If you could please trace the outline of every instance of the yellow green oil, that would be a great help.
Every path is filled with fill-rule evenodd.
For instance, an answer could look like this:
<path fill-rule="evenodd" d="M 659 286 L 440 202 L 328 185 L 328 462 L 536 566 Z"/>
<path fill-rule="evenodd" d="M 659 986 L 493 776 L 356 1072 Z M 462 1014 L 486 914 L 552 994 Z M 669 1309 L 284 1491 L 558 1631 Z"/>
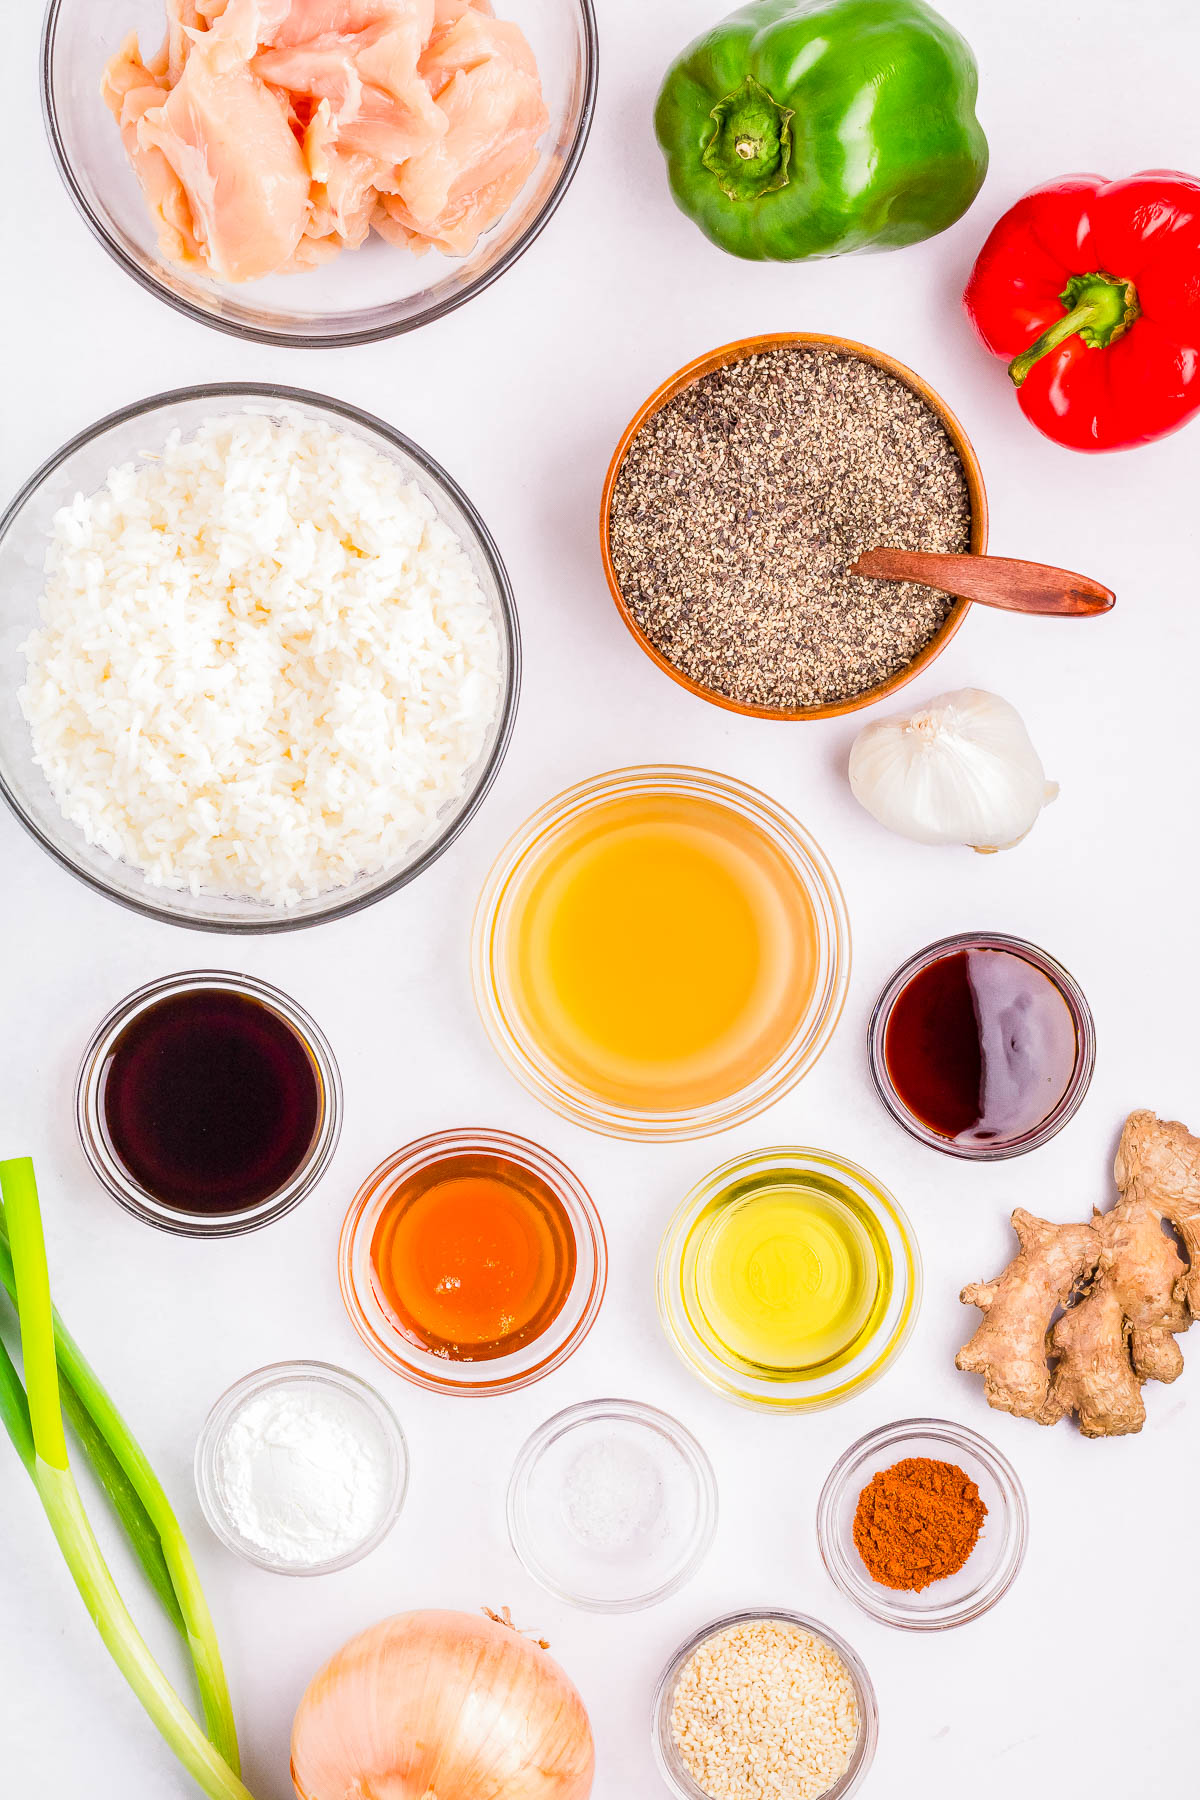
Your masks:
<path fill-rule="evenodd" d="M 849 1360 L 878 1326 L 887 1309 L 893 1286 L 892 1256 L 876 1219 L 853 1190 L 820 1173 L 759 1169 L 714 1196 L 693 1223 L 682 1258 L 682 1301 L 693 1327 L 710 1351 L 729 1367 L 771 1380 L 834 1370 Z"/>

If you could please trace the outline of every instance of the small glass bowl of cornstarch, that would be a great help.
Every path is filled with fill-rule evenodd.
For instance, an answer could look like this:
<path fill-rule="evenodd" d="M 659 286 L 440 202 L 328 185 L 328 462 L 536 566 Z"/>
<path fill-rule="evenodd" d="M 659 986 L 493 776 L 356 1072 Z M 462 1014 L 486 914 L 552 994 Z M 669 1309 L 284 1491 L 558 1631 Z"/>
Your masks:
<path fill-rule="evenodd" d="M 107 896 L 161 921 L 226 932 L 282 931 L 353 912 L 414 879 L 474 817 L 498 770 L 512 729 L 519 683 L 520 644 L 512 589 L 488 529 L 454 481 L 417 446 L 380 420 L 335 400 L 292 388 L 236 384 L 163 393 L 101 420 L 48 459 L 0 517 L 0 795 L 59 864 Z"/>
<path fill-rule="evenodd" d="M 859 1789 L 872 1763 L 877 1743 L 878 1717 L 874 1690 L 864 1665 L 851 1647 L 828 1627 L 795 1611 L 765 1609 L 732 1613 L 701 1628 L 679 1649 L 660 1679 L 653 1703 L 652 1742 L 660 1772 L 677 1800 L 845 1800 Z"/>
<path fill-rule="evenodd" d="M 198 1440 L 195 1459 L 195 1483 L 207 1522 L 224 1545 L 247 1561 L 277 1574 L 314 1575 L 336 1572 L 360 1560 L 383 1541 L 402 1509 L 409 1479 L 406 1437 L 393 1413 L 374 1388 L 349 1372 L 322 1362 L 298 1361 L 274 1364 L 255 1371 L 231 1387 L 214 1405 Z"/>

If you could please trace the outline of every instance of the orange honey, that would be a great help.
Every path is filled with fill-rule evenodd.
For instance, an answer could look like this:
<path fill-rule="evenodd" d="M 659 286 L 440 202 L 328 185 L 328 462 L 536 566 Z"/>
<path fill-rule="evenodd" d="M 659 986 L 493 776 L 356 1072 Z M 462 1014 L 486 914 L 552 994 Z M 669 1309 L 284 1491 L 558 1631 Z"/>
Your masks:
<path fill-rule="evenodd" d="M 377 1301 L 396 1329 L 419 1348 L 454 1361 L 481 1361 L 507 1356 L 545 1333 L 561 1311 L 570 1293 L 576 1270 L 576 1241 L 563 1201 L 540 1175 L 510 1159 L 490 1152 L 465 1151 L 417 1169 L 393 1190 L 376 1224 L 370 1250 L 371 1281 Z"/>

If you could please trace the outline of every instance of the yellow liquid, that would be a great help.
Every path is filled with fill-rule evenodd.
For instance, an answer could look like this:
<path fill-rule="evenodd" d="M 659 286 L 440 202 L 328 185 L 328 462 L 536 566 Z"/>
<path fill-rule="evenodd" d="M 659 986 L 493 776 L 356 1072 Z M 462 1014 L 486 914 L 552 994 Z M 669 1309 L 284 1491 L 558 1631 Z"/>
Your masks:
<path fill-rule="evenodd" d="M 818 957 L 815 914 L 806 886 L 764 831 L 725 805 L 707 798 L 658 794 L 605 800 L 550 834 L 518 882 L 508 943 L 507 981 L 522 1027 L 566 1078 L 606 1101 L 645 1111 L 692 1109 L 726 1098 L 760 1076 L 782 1052 L 814 995 Z"/>
<path fill-rule="evenodd" d="M 768 1376 L 835 1367 L 851 1358 L 885 1313 L 893 1284 L 890 1252 L 876 1221 L 853 1193 L 827 1177 L 764 1172 L 714 1198 L 696 1220 L 685 1246 L 683 1261 L 684 1304 L 692 1324 L 711 1352 L 729 1366 Z"/>

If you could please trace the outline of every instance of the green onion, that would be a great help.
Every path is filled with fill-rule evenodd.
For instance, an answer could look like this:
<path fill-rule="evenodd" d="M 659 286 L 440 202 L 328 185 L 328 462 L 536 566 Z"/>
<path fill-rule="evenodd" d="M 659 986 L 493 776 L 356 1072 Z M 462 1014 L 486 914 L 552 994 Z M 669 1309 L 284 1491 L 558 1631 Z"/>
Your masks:
<path fill-rule="evenodd" d="M 60 1390 L 64 1416 L 113 1509 L 170 1621 L 186 1640 L 186 1627 L 163 1551 L 160 1537 L 130 1481 L 95 1422 L 65 1377 L 60 1366 Z"/>
<path fill-rule="evenodd" d="M 61 1399 L 65 1416 L 129 1540 L 171 1623 L 186 1637 L 186 1627 L 163 1552 L 160 1534 L 137 1492 L 97 1424 L 69 1380 L 64 1363 L 61 1335 L 65 1329 L 55 1312 L 55 1342 L 58 1353 Z M 16 1288 L 2 1211 L 0 1207 L 0 1283 L 15 1304 Z M 27 1421 L 28 1411 L 23 1388 L 10 1360 L 8 1369 L 17 1385 Z"/>
<path fill-rule="evenodd" d="M 82 1355 L 53 1313 L 33 1164 L 24 1158 L 0 1162 L 0 1237 L 6 1237 L 8 1255 L 0 1260 L 0 1278 L 14 1299 L 20 1327 L 24 1389 L 7 1350 L 0 1345 L 0 1418 L 33 1480 L 70 1572 L 109 1652 L 175 1754 L 211 1800 L 252 1800 L 236 1771 L 236 1741 L 226 1685 L 211 1620 L 181 1530 L 146 1459 Z M 56 1341 L 62 1355 L 64 1372 L 82 1409 L 104 1439 L 159 1538 L 162 1553 L 185 1624 L 213 1741 L 206 1738 L 150 1653 L 124 1603 L 104 1560 L 69 1467 L 60 1394 Z"/>
<path fill-rule="evenodd" d="M 25 1390 L 6 1347 L 0 1339 L 0 1417 L 28 1473 L 33 1474 L 35 1462 L 35 1449 Z"/>
<path fill-rule="evenodd" d="M 54 1315 L 56 1347 L 64 1376 L 144 1508 L 149 1527 L 156 1536 L 188 1642 L 210 1738 L 236 1773 L 239 1768 L 237 1740 L 229 1694 L 212 1619 L 189 1548 L 165 1493 L 139 1444 L 64 1324 Z"/>

